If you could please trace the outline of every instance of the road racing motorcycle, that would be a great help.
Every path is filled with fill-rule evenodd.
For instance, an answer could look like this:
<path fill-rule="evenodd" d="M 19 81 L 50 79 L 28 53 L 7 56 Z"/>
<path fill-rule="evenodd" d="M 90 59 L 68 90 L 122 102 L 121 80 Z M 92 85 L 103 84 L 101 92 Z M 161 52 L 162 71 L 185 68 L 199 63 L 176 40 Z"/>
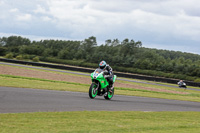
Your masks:
<path fill-rule="evenodd" d="M 179 86 L 179 88 L 185 88 L 186 89 L 187 88 L 186 83 L 180 83 Z"/>
<path fill-rule="evenodd" d="M 97 68 L 92 74 L 91 72 L 91 77 L 92 83 L 89 89 L 89 97 L 92 99 L 94 99 L 97 95 L 100 96 L 104 95 L 104 98 L 108 100 L 109 100 L 113 97 L 114 93 L 114 86 L 111 90 L 111 88 L 109 88 L 109 82 L 105 79 L 109 76 L 105 74 L 109 73 L 108 72 L 103 70 L 99 68 Z M 113 85 L 117 77 L 115 74 L 113 77 Z M 109 91 L 110 90 L 112 91 Z"/>

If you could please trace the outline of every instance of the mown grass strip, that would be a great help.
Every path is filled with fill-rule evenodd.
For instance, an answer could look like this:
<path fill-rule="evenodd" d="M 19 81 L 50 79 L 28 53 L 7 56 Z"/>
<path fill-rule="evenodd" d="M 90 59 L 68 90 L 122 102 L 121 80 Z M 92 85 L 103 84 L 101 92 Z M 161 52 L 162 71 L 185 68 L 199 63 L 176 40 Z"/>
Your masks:
<path fill-rule="evenodd" d="M 158 94 L 162 94 L 175 95 L 184 96 L 189 94 L 181 94 L 173 93 L 165 92 L 153 91 L 141 89 L 127 88 L 116 87 L 117 90 L 123 90 L 134 91 L 145 92 L 149 92 Z M 199 95 L 195 95 L 198 96 L 200 97 L 200 93 Z"/>
<path fill-rule="evenodd" d="M 23 88 L 43 89 L 51 90 L 68 91 L 75 91 L 84 92 L 88 91 L 89 85 L 86 84 L 74 83 L 62 81 L 57 81 L 51 80 L 41 79 L 26 77 L 17 76 L 9 75 L 0 75 L 0 86 L 14 87 Z"/>
<path fill-rule="evenodd" d="M 51 82 L 61 83 L 70 84 L 78 85 L 89 86 L 88 84 L 74 83 L 73 82 L 61 81 L 52 80 L 44 79 L 36 78 L 28 77 L 18 76 L 10 75 L 6 75 L 0 74 L 1 77 L 15 78 L 23 79 L 32 80 L 42 81 Z"/>
<path fill-rule="evenodd" d="M 183 94 L 173 93 L 165 92 L 153 91 L 141 89 L 127 88 L 116 87 L 117 90 L 124 90 L 133 91 L 146 92 L 154 93 L 159 94 L 166 94 L 170 95 L 183 96 L 187 96 L 185 95 L 190 96 L 188 95 L 196 97 L 200 97 L 200 96 L 199 92 L 198 94 L 188 93 L 190 94 Z"/>
<path fill-rule="evenodd" d="M 200 112 L 144 112 L 122 111 L 75 111 L 73 112 L 51 112 L 29 113 L 7 114 L 0 114 L 0 132 L 3 133 L 14 132 L 25 133 L 29 132 L 30 133 L 34 133 L 38 132 L 45 133 L 69 133 L 67 132 L 74 133 L 107 133 L 128 133 L 132 132 L 141 133 L 170 133 L 168 132 L 177 133 L 199 133 L 200 129 Z"/>

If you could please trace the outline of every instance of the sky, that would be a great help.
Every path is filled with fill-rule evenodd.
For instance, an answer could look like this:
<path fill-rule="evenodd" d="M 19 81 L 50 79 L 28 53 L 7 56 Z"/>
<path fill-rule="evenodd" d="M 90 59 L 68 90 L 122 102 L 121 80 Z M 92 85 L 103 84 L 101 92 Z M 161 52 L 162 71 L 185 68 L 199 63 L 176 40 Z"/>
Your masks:
<path fill-rule="evenodd" d="M 122 41 L 127 38 L 136 41 L 141 41 L 143 47 L 151 48 L 162 49 L 200 54 L 200 0 L 0 0 L 0 37 L 7 37 L 13 35 L 25 37 L 36 41 L 47 39 L 70 40 L 83 40 L 92 36 L 96 37 L 98 45 L 105 44 L 105 41 L 109 39 L 118 39 Z"/>

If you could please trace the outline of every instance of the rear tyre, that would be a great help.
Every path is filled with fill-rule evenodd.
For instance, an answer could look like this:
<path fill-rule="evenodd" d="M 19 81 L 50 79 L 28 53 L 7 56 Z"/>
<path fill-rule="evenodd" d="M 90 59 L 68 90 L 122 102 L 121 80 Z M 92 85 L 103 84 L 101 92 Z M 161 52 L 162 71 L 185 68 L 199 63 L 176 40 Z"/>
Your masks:
<path fill-rule="evenodd" d="M 96 96 L 98 92 L 98 89 L 96 89 L 97 87 L 97 85 L 93 83 L 92 83 L 89 89 L 89 97 L 92 99 L 94 99 Z"/>
<path fill-rule="evenodd" d="M 108 91 L 106 96 L 105 94 L 104 97 L 106 100 L 109 100 L 113 97 L 114 93 L 114 87 L 112 90 L 112 93 Z"/>

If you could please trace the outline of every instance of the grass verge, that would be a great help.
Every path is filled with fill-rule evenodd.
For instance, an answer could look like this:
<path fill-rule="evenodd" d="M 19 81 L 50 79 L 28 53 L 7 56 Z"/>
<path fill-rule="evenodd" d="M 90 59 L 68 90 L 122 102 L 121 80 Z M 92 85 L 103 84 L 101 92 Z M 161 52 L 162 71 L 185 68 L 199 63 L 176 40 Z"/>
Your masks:
<path fill-rule="evenodd" d="M 69 91 L 88 92 L 89 88 L 90 85 L 86 84 L 75 83 L 62 81 L 58 81 L 43 79 L 33 78 L 29 77 L 25 77 L 9 75 L 0 75 L 0 86 L 17 87 L 25 88 L 44 89 L 50 90 Z M 200 102 L 200 92 L 196 91 L 190 91 L 190 93 L 188 94 L 176 94 L 164 92 L 159 92 L 147 90 L 138 89 L 130 88 L 120 88 L 116 87 L 115 90 L 115 94 L 120 95 L 127 95 L 136 96 L 151 97 L 158 98 L 171 99 L 180 100 L 191 101 Z"/>
<path fill-rule="evenodd" d="M 0 132 L 3 133 L 13 132 L 24 133 L 58 133 L 62 132 L 63 133 L 98 133 L 128 133 L 132 132 L 143 133 L 167 133 L 171 132 L 176 133 L 199 133 L 200 129 L 200 112 L 134 112 L 130 111 L 122 112 L 121 111 L 117 112 L 109 111 L 111 112 L 105 111 L 82 111 L 76 112 L 61 112 L 29 113 L 7 114 L 0 114 Z"/>
<path fill-rule="evenodd" d="M 0 75 L 0 86 L 16 87 L 20 88 L 25 88 L 42 89 L 51 90 L 68 91 L 73 91 L 86 92 L 86 89 L 88 89 L 89 85 L 85 84 L 75 83 L 62 81 L 58 81 L 43 79 L 27 77 L 18 76 L 8 75 Z"/>

